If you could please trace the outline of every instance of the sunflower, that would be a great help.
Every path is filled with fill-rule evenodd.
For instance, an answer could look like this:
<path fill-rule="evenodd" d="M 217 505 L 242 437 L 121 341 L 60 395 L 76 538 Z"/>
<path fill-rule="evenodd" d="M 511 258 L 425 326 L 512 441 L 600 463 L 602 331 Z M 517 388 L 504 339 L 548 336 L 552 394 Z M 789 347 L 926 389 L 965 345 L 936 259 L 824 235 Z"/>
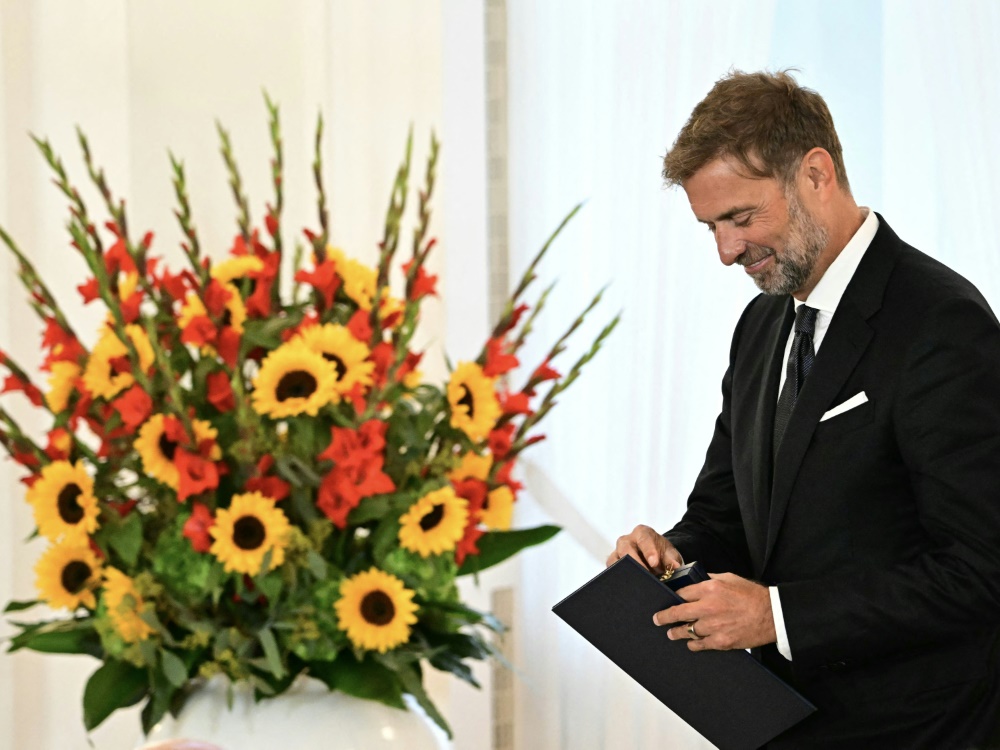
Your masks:
<path fill-rule="evenodd" d="M 40 598 L 50 607 L 74 610 L 82 606 L 92 610 L 97 607 L 94 592 L 98 587 L 101 579 L 101 565 L 95 554 L 86 542 L 75 540 L 51 545 L 35 565 L 36 587 Z"/>
<path fill-rule="evenodd" d="M 233 496 L 229 509 L 221 509 L 217 512 L 216 522 L 208 531 L 215 540 L 210 550 L 223 565 L 226 571 L 256 575 L 260 572 L 265 554 L 271 553 L 270 568 L 275 569 L 283 563 L 290 527 L 288 520 L 284 513 L 276 508 L 274 502 L 259 492 L 251 492 Z"/>
<path fill-rule="evenodd" d="M 468 451 L 462 458 L 458 466 L 449 473 L 448 478 L 453 481 L 460 481 L 468 479 L 476 479 L 484 481 L 488 479 L 489 473 L 492 467 L 493 459 L 490 454 L 480 455 L 473 451 Z"/>
<path fill-rule="evenodd" d="M 305 413 L 315 417 L 318 410 L 336 398 L 337 375 L 335 365 L 325 359 L 322 354 L 310 349 L 300 340 L 292 340 L 271 352 L 263 362 L 253 382 L 254 388 L 252 396 L 254 409 L 259 413 L 276 419 Z"/>
<path fill-rule="evenodd" d="M 246 278 L 252 273 L 261 272 L 264 268 L 264 262 L 256 256 L 242 256 L 232 257 L 213 266 L 210 272 L 212 278 L 224 283 L 229 283 Z"/>
<path fill-rule="evenodd" d="M 328 248 L 328 255 L 334 259 L 336 271 L 343 281 L 343 292 L 363 310 L 370 311 L 377 286 L 377 271 L 373 268 L 348 257 L 341 250 L 334 248 Z"/>
<path fill-rule="evenodd" d="M 309 349 L 318 353 L 334 367 L 336 378 L 335 387 L 336 399 L 351 392 L 356 384 L 370 386 L 373 381 L 374 362 L 369 361 L 370 351 L 366 345 L 355 338 L 345 326 L 331 324 L 326 324 L 322 326 L 311 326 L 304 330 L 298 337 Z"/>
<path fill-rule="evenodd" d="M 156 413 L 140 429 L 133 446 L 140 456 L 145 474 L 177 491 L 180 483 L 180 473 L 174 461 L 175 454 L 178 444 L 168 437 L 165 430 L 165 415 Z M 195 435 L 195 443 L 200 445 L 205 440 L 215 441 L 218 431 L 207 421 L 194 419 L 192 423 Z M 208 458 L 217 462 L 222 456 L 219 446 L 215 443 Z"/>
<path fill-rule="evenodd" d="M 400 546 L 423 557 L 453 550 L 462 537 L 468 520 L 468 501 L 457 496 L 453 488 L 448 486 L 429 493 L 418 500 L 400 519 L 401 527 L 399 533 Z"/>
<path fill-rule="evenodd" d="M 56 361 L 51 364 L 51 373 L 48 379 L 49 391 L 45 395 L 45 400 L 52 412 L 57 414 L 65 410 L 69 404 L 70 398 L 76 387 L 76 382 L 82 371 L 78 364 L 68 361 Z"/>
<path fill-rule="evenodd" d="M 102 596 L 108 615 L 115 630 L 127 643 L 139 642 L 156 631 L 140 617 L 145 604 L 132 579 L 116 568 L 107 568 L 104 574 L 104 588 Z"/>
<path fill-rule="evenodd" d="M 417 622 L 416 612 L 418 608 L 413 601 L 414 592 L 406 588 L 399 578 L 373 567 L 368 570 L 344 579 L 340 586 L 340 598 L 334 605 L 338 619 L 338 627 L 346 633 L 349 639 L 356 648 L 385 652 L 407 642 L 410 636 L 411 626 Z"/>
<path fill-rule="evenodd" d="M 486 502 L 483 507 L 479 521 L 490 529 L 499 530 L 506 530 L 510 529 L 513 511 L 514 497 L 513 493 L 508 485 L 501 485 L 488 493 Z"/>
<path fill-rule="evenodd" d="M 223 282 L 223 287 L 231 293 L 225 305 L 222 321 L 223 325 L 232 327 L 239 334 L 244 333 L 244 323 L 247 317 L 246 308 L 239 291 L 233 283 Z M 195 294 L 188 294 L 178 318 L 178 327 L 182 330 L 188 326 L 194 319 L 200 316 L 208 317 L 208 313 L 202 300 Z M 212 348 L 210 347 L 203 347 L 203 351 Z"/>
<path fill-rule="evenodd" d="M 450 424 L 453 428 L 461 429 L 474 441 L 483 440 L 493 428 L 502 411 L 494 387 L 494 379 L 484 375 L 481 367 L 475 363 L 461 362 L 452 374 L 447 387 L 447 393 L 452 413 Z"/>
<path fill-rule="evenodd" d="M 74 465 L 67 461 L 54 461 L 43 468 L 38 479 L 27 492 L 26 497 L 33 507 L 36 524 L 41 534 L 52 541 L 57 541 L 65 535 L 79 540 L 97 529 L 99 512 L 97 500 L 93 493 L 93 480 L 87 473 L 83 462 L 79 461 Z"/>
<path fill-rule="evenodd" d="M 101 338 L 94 348 L 83 375 L 83 384 L 93 396 L 109 400 L 134 383 L 134 378 L 128 370 L 124 370 L 122 365 L 131 366 L 127 359 L 128 353 L 127 347 L 110 328 L 106 328 Z M 128 325 L 125 329 L 139 356 L 140 366 L 144 372 L 154 363 L 155 357 L 152 347 L 144 330 L 139 325 Z"/>

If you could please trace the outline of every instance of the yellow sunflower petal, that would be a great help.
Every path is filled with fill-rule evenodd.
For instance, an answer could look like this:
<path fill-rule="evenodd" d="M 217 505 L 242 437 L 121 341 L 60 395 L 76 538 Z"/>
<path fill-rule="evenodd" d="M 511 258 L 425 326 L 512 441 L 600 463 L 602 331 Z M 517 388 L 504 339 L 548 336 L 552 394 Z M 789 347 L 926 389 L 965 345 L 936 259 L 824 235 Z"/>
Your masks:
<path fill-rule="evenodd" d="M 126 346 L 110 328 L 106 328 L 92 352 L 82 377 L 83 384 L 93 396 L 110 400 L 121 391 L 131 386 L 135 382 L 131 372 L 117 372 L 112 366 L 112 361 L 128 357 L 128 350 Z M 139 365 L 145 371 L 151 367 L 155 359 L 153 349 L 145 332 L 139 325 L 127 325 L 125 330 L 139 357 Z"/>
<path fill-rule="evenodd" d="M 33 506 L 35 520 L 40 534 L 52 541 L 57 541 L 64 536 L 80 540 L 98 529 L 99 508 L 97 500 L 93 493 L 93 480 L 88 474 L 82 461 L 78 461 L 75 465 L 67 461 L 55 461 L 43 468 L 40 476 L 26 494 L 27 501 Z"/>
<path fill-rule="evenodd" d="M 102 599 L 107 609 L 108 616 L 115 630 L 126 642 L 133 643 L 144 639 L 156 631 L 140 617 L 145 604 L 132 579 L 116 568 L 107 568 L 104 574 L 105 579 Z"/>
<path fill-rule="evenodd" d="M 168 438 L 165 432 L 165 415 L 156 413 L 141 427 L 134 443 L 134 447 L 142 462 L 144 473 L 176 491 L 179 487 L 180 473 L 174 461 L 177 444 Z M 197 419 L 192 421 L 196 443 L 200 444 L 206 440 L 214 441 L 217 437 L 217 431 L 209 422 Z M 214 445 L 209 457 L 215 461 L 221 459 L 221 450 L 218 445 Z"/>
<path fill-rule="evenodd" d="M 373 268 L 346 256 L 341 249 L 328 248 L 328 256 L 334 259 L 336 272 L 342 280 L 344 293 L 362 309 L 370 312 L 377 285 L 377 271 Z"/>
<path fill-rule="evenodd" d="M 76 382 L 82 371 L 78 364 L 67 361 L 58 361 L 51 364 L 51 373 L 48 380 L 50 390 L 45 394 L 46 403 L 54 413 L 62 412 L 67 408 L 71 396 L 75 389 Z"/>
<path fill-rule="evenodd" d="M 463 537 L 468 520 L 468 501 L 457 496 L 451 485 L 428 493 L 418 500 L 400 519 L 400 530 L 398 536 L 401 547 L 424 557 L 453 550 Z"/>
<path fill-rule="evenodd" d="M 35 566 L 36 586 L 40 599 L 53 608 L 63 608 L 71 610 L 84 606 L 92 610 L 96 608 L 96 601 L 94 593 L 101 581 L 101 563 L 85 541 L 68 541 L 53 545 L 44 553 Z"/>
<path fill-rule="evenodd" d="M 480 516 L 480 522 L 492 530 L 508 530 L 511 526 L 514 502 L 514 494 L 508 486 L 502 485 L 489 492 Z"/>
<path fill-rule="evenodd" d="M 453 481 L 461 481 L 467 479 L 477 479 L 487 481 L 493 462 L 493 458 L 491 454 L 480 455 L 473 451 L 468 451 L 462 458 L 458 466 L 448 474 L 448 478 Z"/>
<path fill-rule="evenodd" d="M 245 278 L 250 274 L 263 270 L 265 264 L 259 257 L 247 255 L 230 258 L 212 266 L 210 273 L 212 278 L 224 282 L 231 282 Z"/>
<path fill-rule="evenodd" d="M 303 413 L 315 417 L 321 407 L 340 400 L 336 388 L 336 377 L 334 365 L 329 362 L 320 354 L 310 349 L 300 340 L 293 340 L 272 351 L 265 359 L 253 382 L 252 404 L 257 413 L 277 419 Z"/>
<path fill-rule="evenodd" d="M 333 324 L 326 324 L 321 326 L 316 325 L 306 328 L 297 338 L 311 350 L 318 353 L 333 365 L 336 378 L 334 389 L 341 396 L 350 393 L 357 383 L 367 387 L 373 383 L 374 362 L 369 361 L 370 351 L 366 345 L 356 339 L 346 327 Z"/>
<path fill-rule="evenodd" d="M 346 633 L 349 639 L 356 648 L 385 652 L 407 642 L 411 633 L 411 626 L 417 622 L 417 606 L 413 601 L 414 592 L 406 588 L 399 578 L 373 567 L 343 580 L 340 587 L 341 597 L 334 605 L 338 620 L 338 627 Z"/>
<path fill-rule="evenodd" d="M 216 521 L 209 531 L 214 540 L 210 550 L 223 565 L 226 571 L 255 575 L 259 574 L 266 554 L 271 553 L 270 566 L 273 570 L 284 562 L 284 552 L 288 543 L 290 525 L 284 513 L 275 507 L 274 501 L 259 492 L 252 492 L 233 496 L 229 509 L 221 509 L 217 512 Z"/>
<path fill-rule="evenodd" d="M 485 438 L 493 428 L 502 412 L 494 387 L 494 379 L 484 375 L 481 367 L 475 363 L 465 362 L 459 364 L 452 375 L 447 386 L 447 394 L 452 413 L 450 423 L 452 427 L 462 430 L 474 441 L 479 441 Z"/>

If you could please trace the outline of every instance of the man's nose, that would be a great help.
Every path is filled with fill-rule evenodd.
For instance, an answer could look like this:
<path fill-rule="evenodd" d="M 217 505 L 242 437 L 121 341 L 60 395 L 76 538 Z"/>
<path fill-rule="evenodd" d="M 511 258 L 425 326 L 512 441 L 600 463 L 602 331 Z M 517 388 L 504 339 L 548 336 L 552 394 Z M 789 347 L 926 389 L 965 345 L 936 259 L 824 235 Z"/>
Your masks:
<path fill-rule="evenodd" d="M 728 267 L 735 263 L 745 250 L 745 243 L 734 229 L 718 225 L 715 229 L 715 238 L 718 252 L 721 262 Z"/>

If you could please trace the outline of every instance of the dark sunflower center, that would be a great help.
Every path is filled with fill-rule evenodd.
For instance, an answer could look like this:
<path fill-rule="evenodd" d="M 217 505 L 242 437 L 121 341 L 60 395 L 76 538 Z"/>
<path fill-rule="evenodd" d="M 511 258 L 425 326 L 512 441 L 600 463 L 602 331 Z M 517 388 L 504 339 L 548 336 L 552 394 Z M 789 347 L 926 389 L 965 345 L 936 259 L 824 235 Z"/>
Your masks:
<path fill-rule="evenodd" d="M 68 524 L 77 524 L 84 518 L 84 510 L 79 504 L 78 499 L 82 492 L 80 488 L 75 484 L 71 484 L 66 485 L 60 492 L 58 496 L 57 503 L 58 511 L 61 519 Z"/>
<path fill-rule="evenodd" d="M 65 566 L 62 571 L 61 578 L 61 584 L 65 590 L 72 594 L 76 594 L 83 589 L 88 579 L 92 576 L 92 572 L 90 567 L 86 562 L 75 560 Z"/>
<path fill-rule="evenodd" d="M 331 362 L 334 366 L 337 381 L 340 381 L 346 372 L 347 368 L 345 364 L 341 358 L 333 354 L 328 353 L 324 353 L 323 356 L 327 361 Z"/>
<path fill-rule="evenodd" d="M 260 547 L 266 539 L 266 530 L 262 522 L 256 516 L 243 516 L 234 523 L 233 532 L 233 541 L 235 545 L 244 550 L 254 550 Z"/>
<path fill-rule="evenodd" d="M 169 461 L 173 461 L 178 444 L 168 438 L 165 433 L 160 436 L 158 443 L 158 446 L 163 456 Z"/>
<path fill-rule="evenodd" d="M 458 402 L 459 405 L 463 405 L 467 407 L 467 414 L 470 419 L 474 417 L 474 402 L 472 394 L 467 386 L 462 385 L 461 387 L 464 394 L 462 398 Z"/>
<path fill-rule="evenodd" d="M 431 511 L 424 515 L 420 521 L 420 525 L 423 531 L 427 532 L 437 527 L 443 518 L 445 511 L 444 505 L 439 503 L 434 505 Z"/>
<path fill-rule="evenodd" d="M 369 624 L 381 626 L 388 624 L 393 620 L 395 613 L 395 607 L 391 598 L 384 591 L 376 590 L 367 594 L 362 601 L 360 609 L 362 616 Z"/>
<path fill-rule="evenodd" d="M 317 389 L 317 381 L 311 373 L 299 370 L 295 370 L 284 375 L 277 386 L 275 394 L 278 401 L 283 401 L 294 398 L 308 399 Z"/>
<path fill-rule="evenodd" d="M 223 327 L 227 327 L 232 325 L 232 314 L 230 308 L 225 308 L 221 318 L 220 322 Z"/>

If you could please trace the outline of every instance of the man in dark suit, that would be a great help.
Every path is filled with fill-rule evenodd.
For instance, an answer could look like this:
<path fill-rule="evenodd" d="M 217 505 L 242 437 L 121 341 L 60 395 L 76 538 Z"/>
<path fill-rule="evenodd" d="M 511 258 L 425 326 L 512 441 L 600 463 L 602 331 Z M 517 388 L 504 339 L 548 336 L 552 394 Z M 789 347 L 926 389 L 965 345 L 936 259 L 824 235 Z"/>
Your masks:
<path fill-rule="evenodd" d="M 663 536 L 645 525 L 620 538 L 607 563 L 629 554 L 656 572 L 697 558 L 713 573 L 712 580 L 680 590 L 686 603 L 657 613 L 653 620 L 693 650 L 748 648 L 819 707 L 816 713 L 769 744 L 775 748 L 1000 748 L 1000 669 L 1000 325 L 982 295 L 964 278 L 900 240 L 882 217 L 854 203 L 837 135 L 824 100 L 785 73 L 732 74 L 721 80 L 695 109 L 663 163 L 666 182 L 683 186 L 695 215 L 714 235 L 722 263 L 742 266 L 763 292 L 748 305 L 736 327 L 722 388 L 723 404 L 705 460 L 682 520 Z"/>

